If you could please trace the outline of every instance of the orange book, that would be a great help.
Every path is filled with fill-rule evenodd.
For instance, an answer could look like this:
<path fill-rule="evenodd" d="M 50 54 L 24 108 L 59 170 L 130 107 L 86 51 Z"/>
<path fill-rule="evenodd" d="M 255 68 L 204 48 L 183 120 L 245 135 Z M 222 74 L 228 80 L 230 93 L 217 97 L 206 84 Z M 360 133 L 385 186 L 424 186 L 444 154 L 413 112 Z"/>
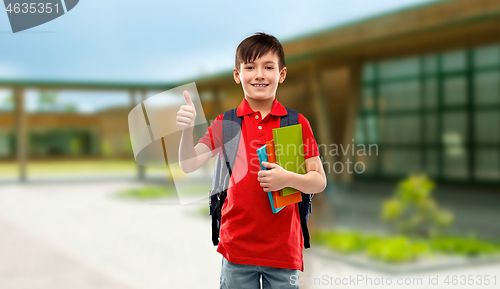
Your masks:
<path fill-rule="evenodd" d="M 302 197 L 301 192 L 294 193 L 286 196 L 281 196 L 279 191 L 274 191 L 272 192 L 273 196 L 274 205 L 275 209 L 276 209 L 292 204 L 302 201 Z M 275 150 L 274 145 L 274 141 L 271 140 L 266 142 L 266 147 L 268 159 L 268 162 L 272 163 L 276 163 Z"/>

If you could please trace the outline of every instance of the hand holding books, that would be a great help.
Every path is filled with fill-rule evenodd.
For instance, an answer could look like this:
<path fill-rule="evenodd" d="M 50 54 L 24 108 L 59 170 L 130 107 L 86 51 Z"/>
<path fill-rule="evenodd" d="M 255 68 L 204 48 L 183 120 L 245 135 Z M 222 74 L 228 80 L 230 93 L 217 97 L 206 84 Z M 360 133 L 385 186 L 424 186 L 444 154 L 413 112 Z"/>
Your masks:
<path fill-rule="evenodd" d="M 302 134 L 301 125 L 299 124 L 272 130 L 275 140 L 266 142 L 267 143 L 256 151 L 263 170 L 258 173 L 258 179 L 265 192 L 268 192 L 273 213 L 276 213 L 285 206 L 296 203 L 303 201 L 301 192 L 284 185 L 290 182 L 286 179 L 291 175 L 287 174 L 288 170 L 297 173 L 304 174 L 304 159 Z M 287 167 L 287 171 L 282 167 L 283 163 Z M 275 151 L 275 145 L 281 147 Z M 282 148 L 288 148 L 292 146 L 292 150 Z"/>
<path fill-rule="evenodd" d="M 285 170 L 277 164 L 264 161 L 260 163 L 268 170 L 259 171 L 258 175 L 258 179 L 260 183 L 261 187 L 263 187 L 264 191 L 277 191 L 283 189 L 289 181 L 290 177 L 289 176 L 289 172 Z"/>

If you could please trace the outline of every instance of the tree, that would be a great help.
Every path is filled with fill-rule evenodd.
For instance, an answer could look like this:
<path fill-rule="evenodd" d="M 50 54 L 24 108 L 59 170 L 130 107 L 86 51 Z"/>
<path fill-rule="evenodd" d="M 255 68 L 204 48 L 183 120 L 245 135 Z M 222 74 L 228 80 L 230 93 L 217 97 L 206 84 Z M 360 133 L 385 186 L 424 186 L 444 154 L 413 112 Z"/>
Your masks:
<path fill-rule="evenodd" d="M 435 184 L 424 175 L 411 175 L 407 179 L 399 183 L 394 195 L 383 203 L 382 219 L 393 224 L 397 232 L 411 236 L 419 236 L 430 237 L 439 234 L 444 228 L 449 226 L 453 221 L 453 213 L 439 209 L 435 199 L 431 197 L 432 191 Z"/>
<path fill-rule="evenodd" d="M 14 104 L 14 96 L 11 92 L 3 101 L 2 104 L 7 105 L 5 106 L 10 106 Z"/>
<path fill-rule="evenodd" d="M 40 92 L 38 104 L 39 105 L 39 109 L 43 111 L 52 110 L 56 108 L 58 95 L 55 91 L 50 91 L 42 90 Z"/>

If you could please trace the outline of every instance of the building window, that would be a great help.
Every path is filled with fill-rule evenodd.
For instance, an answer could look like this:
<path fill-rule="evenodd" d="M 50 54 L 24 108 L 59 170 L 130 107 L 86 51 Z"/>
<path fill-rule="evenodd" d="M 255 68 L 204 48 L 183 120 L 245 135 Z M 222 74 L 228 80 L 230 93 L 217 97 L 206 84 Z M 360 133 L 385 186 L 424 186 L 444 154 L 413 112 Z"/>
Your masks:
<path fill-rule="evenodd" d="M 369 177 L 403 177 L 410 173 L 425 173 L 439 181 L 478 183 L 500 183 L 500 45 L 496 44 L 468 49 L 462 49 L 369 63 L 365 65 L 363 72 L 363 83 L 356 135 L 356 142 L 367 145 L 376 143 L 379 147 L 379 156 L 358 159 L 368 168 L 364 174 L 357 175 L 358 178 Z"/>

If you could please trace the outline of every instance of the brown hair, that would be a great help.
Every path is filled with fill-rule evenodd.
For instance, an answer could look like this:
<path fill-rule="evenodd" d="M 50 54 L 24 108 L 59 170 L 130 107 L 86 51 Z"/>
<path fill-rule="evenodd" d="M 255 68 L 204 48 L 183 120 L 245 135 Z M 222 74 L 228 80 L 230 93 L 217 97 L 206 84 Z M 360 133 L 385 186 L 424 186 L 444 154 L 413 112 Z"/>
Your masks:
<path fill-rule="evenodd" d="M 235 67 L 239 72 L 240 64 L 243 63 L 247 63 L 252 62 L 256 59 L 266 54 L 271 51 L 277 54 L 279 61 L 278 65 L 280 71 L 285 65 L 284 54 L 282 45 L 277 38 L 271 35 L 259 32 L 242 41 L 237 48 L 236 52 L 235 63 Z"/>

